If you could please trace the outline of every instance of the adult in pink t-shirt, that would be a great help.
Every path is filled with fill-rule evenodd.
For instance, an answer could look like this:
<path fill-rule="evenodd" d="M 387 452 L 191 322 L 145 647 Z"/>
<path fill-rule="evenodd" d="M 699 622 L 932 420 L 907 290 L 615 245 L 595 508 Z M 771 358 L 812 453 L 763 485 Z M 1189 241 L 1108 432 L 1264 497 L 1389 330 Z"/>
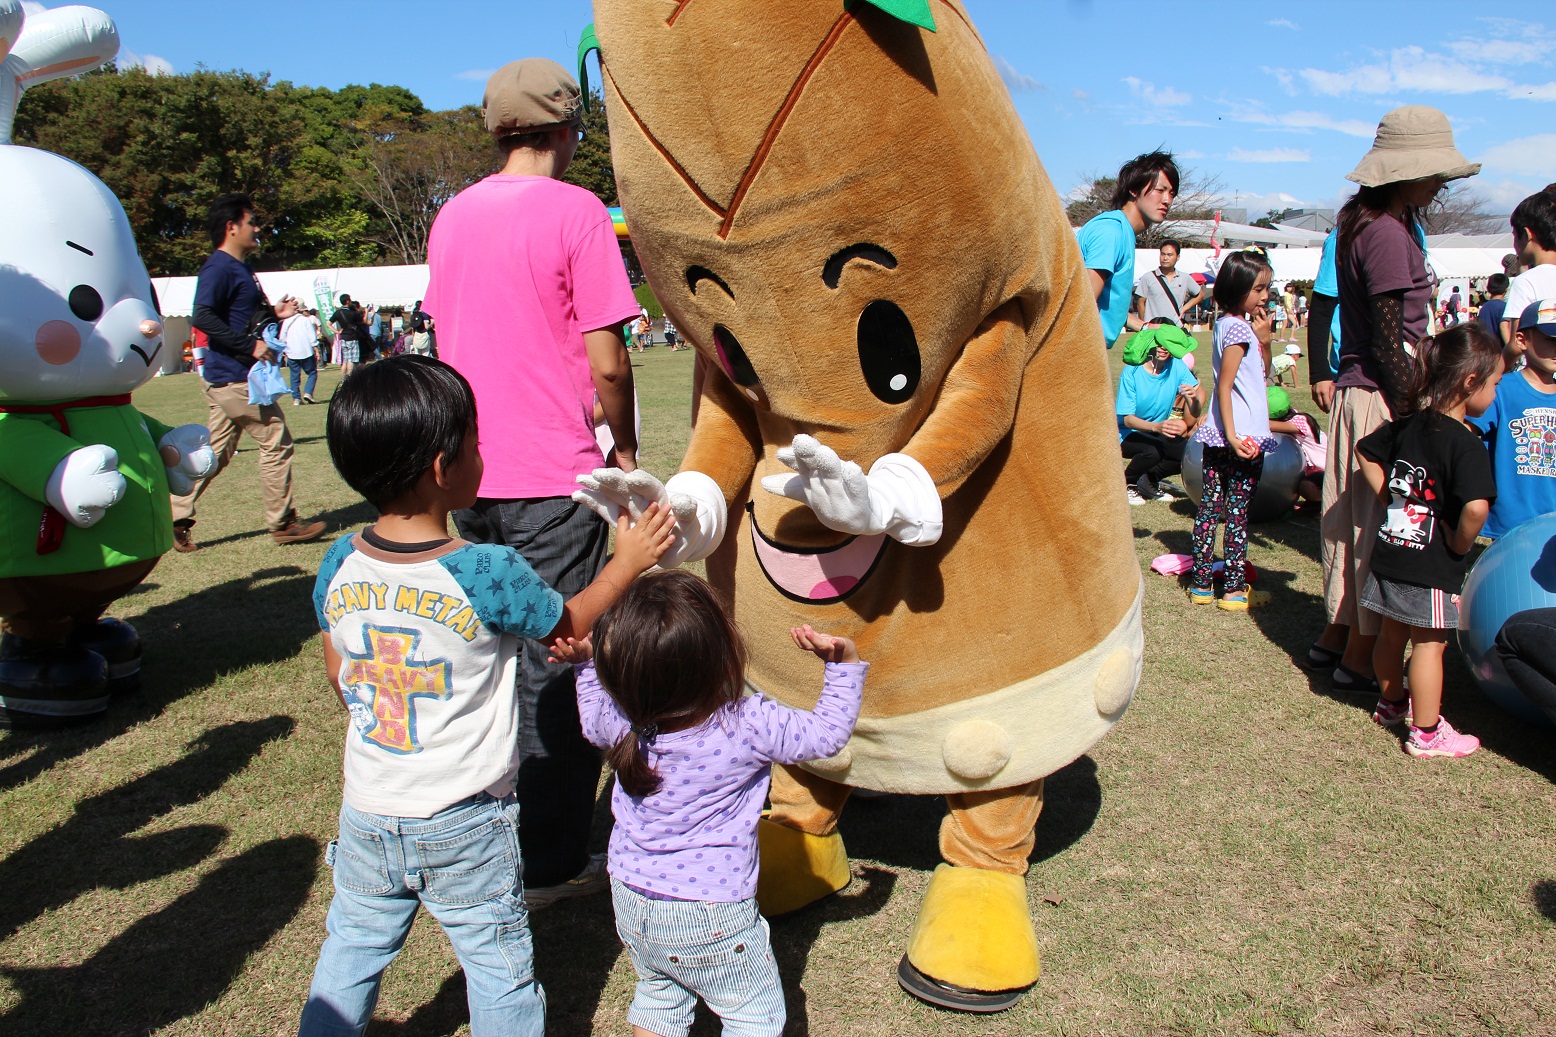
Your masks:
<path fill-rule="evenodd" d="M 560 65 L 544 59 L 526 59 L 505 65 L 488 80 L 484 102 L 486 124 L 506 158 L 502 171 L 471 186 L 442 207 L 429 237 L 430 282 L 423 308 L 437 321 L 440 356 L 470 380 L 477 402 L 484 473 L 476 506 L 453 515 L 460 535 L 469 542 L 506 544 L 521 553 L 540 578 L 568 598 L 593 581 L 606 560 L 609 527 L 591 511 L 571 500 L 575 477 L 606 464 L 632 470 L 636 465 L 632 372 L 620 326 L 639 312 L 606 207 L 589 191 L 560 182 L 582 135 L 580 87 Z M 527 901 L 533 910 L 557 899 L 606 889 L 604 857 L 587 852 L 601 757 L 581 734 L 571 667 L 546 663 L 546 648 L 528 640 L 519 649 L 517 690 L 520 700 L 519 832 Z M 598 396 L 616 447 L 606 459 L 595 441 L 593 411 Z"/>

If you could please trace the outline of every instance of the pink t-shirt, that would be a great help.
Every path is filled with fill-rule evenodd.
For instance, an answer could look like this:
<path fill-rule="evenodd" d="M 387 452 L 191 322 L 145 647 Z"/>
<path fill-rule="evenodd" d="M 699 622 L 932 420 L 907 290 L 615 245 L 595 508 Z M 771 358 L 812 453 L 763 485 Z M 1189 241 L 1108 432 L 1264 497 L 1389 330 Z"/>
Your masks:
<path fill-rule="evenodd" d="M 480 496 L 501 499 L 568 496 L 575 488 L 574 477 L 604 464 L 592 429 L 594 390 L 583 338 L 583 332 L 618 325 L 639 314 L 607 209 L 591 192 L 550 178 L 498 174 L 472 185 L 443 206 L 430 232 L 428 255 L 430 281 L 423 307 L 437 322 L 439 356 L 468 378 L 476 394 L 484 470 Z"/>

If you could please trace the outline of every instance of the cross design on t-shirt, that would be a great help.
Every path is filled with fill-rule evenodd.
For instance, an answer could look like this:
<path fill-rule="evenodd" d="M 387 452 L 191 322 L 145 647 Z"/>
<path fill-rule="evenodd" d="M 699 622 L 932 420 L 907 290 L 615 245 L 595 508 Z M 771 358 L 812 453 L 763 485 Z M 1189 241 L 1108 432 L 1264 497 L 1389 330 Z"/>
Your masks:
<path fill-rule="evenodd" d="M 348 652 L 348 660 L 341 677 L 341 687 L 353 721 L 364 740 L 396 754 L 409 755 L 422 751 L 416 729 L 416 698 L 446 699 L 451 695 L 452 665 L 446 658 L 417 663 L 415 659 L 422 632 L 409 629 L 368 627 L 364 626 L 365 653 Z"/>

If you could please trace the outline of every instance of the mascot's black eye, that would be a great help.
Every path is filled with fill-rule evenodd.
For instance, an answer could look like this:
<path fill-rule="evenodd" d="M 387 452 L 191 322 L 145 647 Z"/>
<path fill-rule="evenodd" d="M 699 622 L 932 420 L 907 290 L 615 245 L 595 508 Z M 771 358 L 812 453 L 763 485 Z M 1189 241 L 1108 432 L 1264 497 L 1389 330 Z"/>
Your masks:
<path fill-rule="evenodd" d="M 921 377 L 921 360 L 911 322 L 901 309 L 889 301 L 875 300 L 865 308 L 859 319 L 857 336 L 860 365 L 867 385 L 873 394 L 883 402 L 894 404 L 906 402 L 913 396 Z"/>
<path fill-rule="evenodd" d="M 728 329 L 721 325 L 715 325 L 713 332 L 716 349 L 725 370 L 737 385 L 747 389 L 757 386 L 760 380 L 749 359 L 738 341 Z"/>
<path fill-rule="evenodd" d="M 68 302 L 71 312 L 81 321 L 94 322 L 102 315 L 104 308 L 103 299 L 97 290 L 87 285 L 78 285 L 71 290 L 68 296 Z"/>
<path fill-rule="evenodd" d="M 152 304 L 152 308 L 160 315 L 160 302 L 155 288 L 154 283 L 149 283 L 150 296 Z"/>

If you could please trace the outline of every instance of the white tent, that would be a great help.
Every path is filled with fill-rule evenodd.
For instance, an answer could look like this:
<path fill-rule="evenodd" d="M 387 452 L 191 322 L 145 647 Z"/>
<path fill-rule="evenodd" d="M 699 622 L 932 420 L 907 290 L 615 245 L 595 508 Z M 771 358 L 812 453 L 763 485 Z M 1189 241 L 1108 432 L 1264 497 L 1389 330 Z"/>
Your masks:
<path fill-rule="evenodd" d="M 262 272 L 257 276 L 272 303 L 288 293 L 313 305 L 316 279 L 328 286 L 330 299 L 334 301 L 343 293 L 364 304 L 407 307 L 424 298 L 429 278 L 427 265 L 396 266 Z M 196 277 L 183 277 L 154 277 L 152 281 L 164 316 L 192 316 Z"/>

